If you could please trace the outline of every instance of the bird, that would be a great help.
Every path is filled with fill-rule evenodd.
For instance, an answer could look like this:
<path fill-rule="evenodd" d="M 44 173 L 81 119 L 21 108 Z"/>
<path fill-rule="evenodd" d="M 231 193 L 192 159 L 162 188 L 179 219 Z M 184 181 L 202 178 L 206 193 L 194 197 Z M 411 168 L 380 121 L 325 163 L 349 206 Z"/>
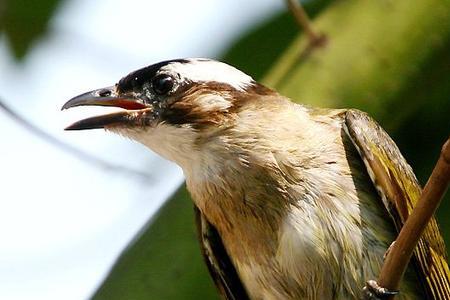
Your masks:
<path fill-rule="evenodd" d="M 413 172 L 393 140 L 369 115 L 356 109 L 325 109 L 298 104 L 232 66 L 215 60 L 203 58 L 185 58 L 159 62 L 131 72 L 112 86 L 91 91 L 72 98 L 63 105 L 63 109 L 79 106 L 113 106 L 122 110 L 79 120 L 65 130 L 104 129 L 139 142 L 164 158 L 180 166 L 185 176 L 187 188 L 192 198 L 201 252 L 219 293 L 223 299 L 360 299 L 366 280 L 377 278 L 385 254 L 421 193 L 421 188 Z M 450 299 L 450 278 L 445 245 L 434 217 L 425 230 L 401 283 L 398 299 Z"/>

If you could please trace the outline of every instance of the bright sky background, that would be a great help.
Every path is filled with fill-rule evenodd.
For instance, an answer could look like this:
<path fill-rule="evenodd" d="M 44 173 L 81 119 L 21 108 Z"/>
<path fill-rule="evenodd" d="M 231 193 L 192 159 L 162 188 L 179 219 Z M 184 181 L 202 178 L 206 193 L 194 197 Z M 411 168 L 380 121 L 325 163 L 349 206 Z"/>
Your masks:
<path fill-rule="evenodd" d="M 152 173 L 154 177 L 150 182 L 131 175 L 94 167 L 32 135 L 0 110 L 0 168 L 0 299 L 67 299 L 85 299 L 90 295 L 105 275 L 116 257 L 154 212 L 182 181 L 182 173 L 176 166 L 161 159 L 140 145 L 101 131 L 65 132 L 61 129 L 73 121 L 99 111 L 95 109 L 60 111 L 62 104 L 71 97 L 92 89 L 110 85 L 129 72 L 146 65 L 166 59 L 184 57 L 215 57 L 244 30 L 256 22 L 282 9 L 284 3 L 280 0 L 199 0 L 195 1 L 83 0 L 68 0 L 61 6 L 52 23 L 51 33 L 33 48 L 22 64 L 16 66 L 4 39 L 0 35 L 0 97 L 16 111 L 51 134 L 66 142 L 107 161 Z"/>

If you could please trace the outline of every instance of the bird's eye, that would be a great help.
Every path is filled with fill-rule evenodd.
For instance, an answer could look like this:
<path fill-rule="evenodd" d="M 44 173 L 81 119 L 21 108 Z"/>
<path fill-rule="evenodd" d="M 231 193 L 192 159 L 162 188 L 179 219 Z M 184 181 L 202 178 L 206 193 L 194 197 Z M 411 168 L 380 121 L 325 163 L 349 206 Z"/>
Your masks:
<path fill-rule="evenodd" d="M 174 79 L 172 76 L 165 74 L 160 74 L 155 77 L 152 81 L 152 87 L 155 93 L 159 95 L 164 95 L 170 92 L 172 89 L 174 85 Z"/>

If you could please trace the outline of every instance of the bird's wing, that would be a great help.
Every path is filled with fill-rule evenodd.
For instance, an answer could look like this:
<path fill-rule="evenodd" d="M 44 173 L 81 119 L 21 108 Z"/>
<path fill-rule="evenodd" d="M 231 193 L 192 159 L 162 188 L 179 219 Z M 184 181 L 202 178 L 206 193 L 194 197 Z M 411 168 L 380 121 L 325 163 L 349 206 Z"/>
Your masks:
<path fill-rule="evenodd" d="M 244 300 L 249 299 L 240 279 L 228 255 L 220 237 L 216 229 L 206 218 L 198 208 L 194 206 L 197 230 L 203 256 L 211 276 L 222 297 L 227 300 Z"/>
<path fill-rule="evenodd" d="M 411 168 L 401 154 L 397 146 L 385 131 L 371 118 L 366 114 L 357 110 L 347 110 L 345 114 L 345 129 L 364 162 L 369 174 L 397 228 L 401 228 L 421 195 L 421 189 Z M 426 287 L 430 299 L 450 299 L 450 273 L 447 261 L 445 246 L 435 218 L 432 218 L 425 230 L 414 252 L 414 256 L 422 282 Z"/>

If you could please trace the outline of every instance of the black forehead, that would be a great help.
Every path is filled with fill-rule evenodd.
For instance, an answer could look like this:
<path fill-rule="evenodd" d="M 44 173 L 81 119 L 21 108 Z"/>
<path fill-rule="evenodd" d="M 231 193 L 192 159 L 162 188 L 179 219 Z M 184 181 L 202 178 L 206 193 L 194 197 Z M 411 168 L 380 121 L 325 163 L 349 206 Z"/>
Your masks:
<path fill-rule="evenodd" d="M 126 76 L 121 79 L 118 84 L 118 89 L 121 91 L 129 91 L 136 87 L 142 86 L 144 83 L 154 77 L 157 72 L 163 67 L 171 63 L 189 63 L 190 61 L 186 59 L 175 59 L 173 60 L 169 60 L 160 62 L 143 68 L 130 73 Z"/>

